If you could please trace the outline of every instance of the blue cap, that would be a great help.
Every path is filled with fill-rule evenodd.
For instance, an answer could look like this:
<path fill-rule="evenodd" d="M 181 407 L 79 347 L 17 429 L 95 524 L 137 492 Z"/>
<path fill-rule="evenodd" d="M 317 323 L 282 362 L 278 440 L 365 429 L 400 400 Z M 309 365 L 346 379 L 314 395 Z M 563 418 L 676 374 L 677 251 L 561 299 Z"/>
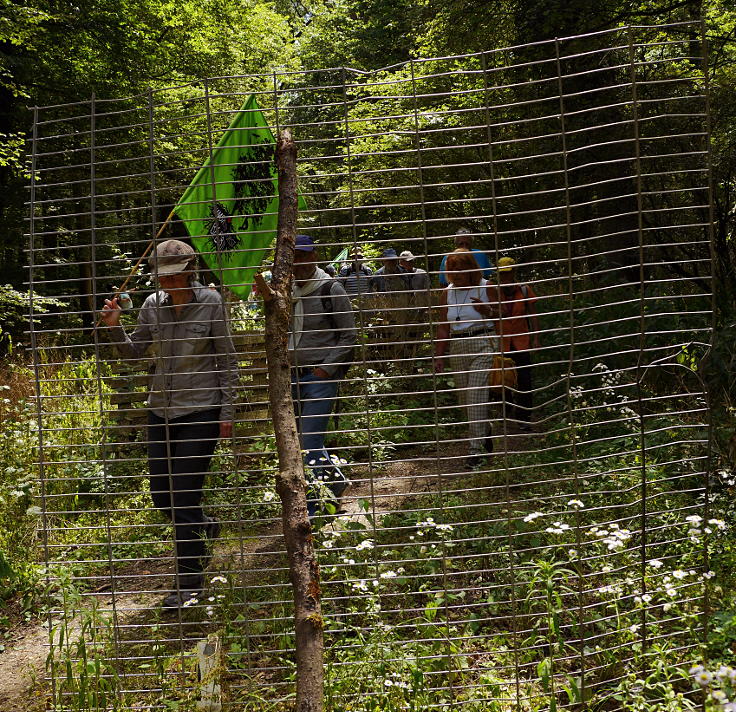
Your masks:
<path fill-rule="evenodd" d="M 396 253 L 395 249 L 391 248 L 386 248 L 388 249 L 383 250 L 382 255 L 383 258 L 398 258 L 398 254 Z"/>
<path fill-rule="evenodd" d="M 314 251 L 316 248 L 315 242 L 311 236 L 305 235 L 297 235 L 295 239 L 295 250 L 310 252 Z"/>

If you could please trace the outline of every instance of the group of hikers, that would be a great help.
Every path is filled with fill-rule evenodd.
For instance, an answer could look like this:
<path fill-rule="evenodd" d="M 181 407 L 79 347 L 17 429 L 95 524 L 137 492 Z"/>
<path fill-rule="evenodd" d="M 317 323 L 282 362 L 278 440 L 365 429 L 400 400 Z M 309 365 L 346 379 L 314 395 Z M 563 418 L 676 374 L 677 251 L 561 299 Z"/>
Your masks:
<path fill-rule="evenodd" d="M 177 565 L 175 589 L 164 598 L 163 607 L 172 610 L 196 602 L 203 588 L 203 577 L 220 524 L 202 511 L 202 487 L 218 440 L 233 436 L 234 398 L 238 381 L 237 361 L 220 293 L 197 282 L 197 256 L 189 244 L 172 239 L 159 243 L 148 262 L 160 288 L 148 296 L 139 311 L 136 328 L 129 334 L 122 325 L 119 296 L 105 300 L 101 318 L 122 357 L 141 360 L 152 349 L 154 366 L 149 396 L 147 444 L 152 503 L 173 523 Z M 308 483 L 308 513 L 311 519 L 324 510 L 326 495 L 336 501 L 349 484 L 337 457 L 326 450 L 325 437 L 339 388 L 353 362 L 357 333 L 352 298 L 365 292 L 402 292 L 413 294 L 430 290 L 429 273 L 414 266 L 414 254 L 387 249 L 382 254 L 383 266 L 374 273 L 368 268 L 359 249 L 334 277 L 321 266 L 318 244 L 309 235 L 297 235 L 294 250 L 292 310 L 288 345 L 292 370 L 292 392 Z M 534 289 L 516 280 L 514 259 L 502 256 L 493 269 L 485 252 L 472 248 L 472 233 L 462 229 L 455 237 L 455 250 L 443 258 L 439 271 L 441 294 L 433 322 L 434 371 L 452 376 L 459 403 L 466 411 L 468 450 L 463 461 L 464 470 L 482 469 L 493 450 L 490 409 L 498 399 L 489 388 L 489 373 L 498 354 L 513 358 L 518 384 L 512 394 L 513 416 L 522 430 L 531 427 L 531 350 L 540 347 Z"/>

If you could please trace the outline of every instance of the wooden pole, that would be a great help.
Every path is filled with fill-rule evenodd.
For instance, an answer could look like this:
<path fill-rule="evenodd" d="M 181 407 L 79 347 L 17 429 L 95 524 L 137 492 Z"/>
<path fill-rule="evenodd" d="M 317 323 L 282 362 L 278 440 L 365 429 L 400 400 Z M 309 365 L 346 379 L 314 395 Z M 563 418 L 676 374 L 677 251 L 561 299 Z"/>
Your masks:
<path fill-rule="evenodd" d="M 279 201 L 277 243 L 271 281 L 268 285 L 259 273 L 255 278 L 264 299 L 266 346 L 269 380 L 269 397 L 279 459 L 276 488 L 282 502 L 282 518 L 295 606 L 297 691 L 295 712 L 323 712 L 323 626 L 319 570 L 314 551 L 311 527 L 307 512 L 305 476 L 291 393 L 291 375 L 287 344 L 291 307 L 291 290 L 297 215 L 296 147 L 289 131 L 284 129 L 279 135 L 276 151 L 279 182 Z"/>
<path fill-rule="evenodd" d="M 125 291 L 126 286 L 142 262 L 150 252 L 156 241 L 160 236 L 165 228 L 172 218 L 175 212 L 173 208 L 162 225 L 161 225 L 154 238 L 150 241 L 145 250 L 133 267 L 120 288 L 117 289 L 112 296 L 113 299 Z M 101 316 L 97 322 L 96 326 L 99 327 L 102 322 Z"/>

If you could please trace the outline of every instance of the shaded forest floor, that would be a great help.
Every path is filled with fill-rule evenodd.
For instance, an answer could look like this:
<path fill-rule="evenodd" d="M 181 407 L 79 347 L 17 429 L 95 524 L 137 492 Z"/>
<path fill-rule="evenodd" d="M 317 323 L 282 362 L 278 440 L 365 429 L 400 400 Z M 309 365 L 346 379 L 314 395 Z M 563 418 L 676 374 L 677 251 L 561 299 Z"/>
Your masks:
<path fill-rule="evenodd" d="M 447 447 L 442 460 L 414 451 L 402 453 L 406 460 L 387 464 L 370 479 L 367 466 L 359 466 L 351 474 L 353 484 L 342 497 L 340 514 L 335 517 L 341 527 L 347 526 L 350 521 L 365 522 L 366 514 L 363 502 L 368 501 L 375 503 L 370 514 L 377 516 L 401 509 L 403 504 L 413 496 L 436 489 L 440 481 L 438 476 L 458 469 L 465 445 L 455 444 Z M 45 664 L 49 651 L 49 622 L 24 624 L 12 630 L 4 652 L 0 654 L 0 712 L 34 712 L 46 709 L 50 690 L 50 681 L 46 676 Z M 93 599 L 101 611 L 114 611 L 118 627 L 134 629 L 150 626 L 151 611 L 156 608 L 170 584 L 170 563 L 166 561 L 140 563 L 125 573 L 128 579 L 127 589 L 146 592 L 111 595 L 106 586 L 85 595 L 84 603 L 91 607 Z M 277 559 L 283 547 L 280 522 L 275 522 L 249 538 L 238 541 L 223 539 L 217 546 L 211 568 L 218 570 L 234 569 L 233 562 L 240 562 L 241 584 L 256 585 L 262 570 Z M 65 624 L 67 638 L 75 638 L 80 632 L 80 610 L 71 616 Z M 518 436 L 507 439 L 508 450 L 522 449 L 527 438 Z M 50 621 L 54 629 L 64 622 L 57 617 Z M 467 477 L 471 475 L 460 473 L 451 477 Z M 334 526 L 328 521 L 326 527 Z"/>

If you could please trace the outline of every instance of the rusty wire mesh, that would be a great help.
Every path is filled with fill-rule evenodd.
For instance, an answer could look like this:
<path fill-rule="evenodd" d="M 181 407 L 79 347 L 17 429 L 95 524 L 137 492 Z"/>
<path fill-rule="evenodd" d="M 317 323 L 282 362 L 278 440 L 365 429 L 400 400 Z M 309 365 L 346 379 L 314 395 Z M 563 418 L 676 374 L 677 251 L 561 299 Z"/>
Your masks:
<path fill-rule="evenodd" d="M 290 128 L 299 147 L 300 190 L 306 201 L 299 229 L 318 239 L 324 263 L 346 247 L 363 249 L 371 262 L 387 247 L 414 252 L 432 287 L 405 286 L 352 298 L 358 338 L 353 365 L 343 380 L 326 440 L 352 484 L 315 535 L 322 569 L 328 710 L 407 709 L 536 710 L 596 704 L 630 710 L 635 678 L 664 659 L 691 661 L 702 638 L 707 562 L 700 535 L 707 513 L 708 427 L 705 391 L 690 363 L 709 341 L 711 316 L 708 110 L 698 25 L 629 28 L 466 56 L 421 60 L 368 73 L 347 69 L 216 78 L 130 97 L 35 109 L 30 194 L 30 286 L 33 294 L 57 298 L 58 306 L 32 310 L 30 325 L 38 393 L 38 455 L 45 555 L 51 579 L 62 584 L 59 610 L 52 613 L 50 675 L 58 704 L 72 710 L 83 691 L 103 709 L 188 709 L 203 701 L 230 709 L 287 709 L 294 688 L 291 596 L 273 479 L 276 462 L 268 412 L 261 306 L 223 291 L 239 363 L 236 429 L 217 449 L 204 490 L 205 510 L 223 523 L 200 604 L 165 614 L 159 599 L 174 583 L 173 529 L 148 501 L 145 404 L 150 358 L 121 361 L 103 328 L 93 328 L 104 299 L 119 287 L 247 95 L 255 94 L 272 129 Z M 459 406 L 470 373 L 433 373 L 439 265 L 463 227 L 494 266 L 503 255 L 516 259 L 519 278 L 536 296 L 539 344 L 531 343 L 533 405 L 529 414 L 514 407 L 518 393 L 486 389 L 475 416 Z M 474 470 L 465 469 L 474 418 L 492 424 L 493 453 Z M 145 269 L 135 280 L 128 332 L 154 283 Z M 205 654 L 215 661 L 202 681 L 196 669 Z M 176 222 L 163 237 L 183 235 Z M 203 269 L 202 282 L 220 282 Z"/>

